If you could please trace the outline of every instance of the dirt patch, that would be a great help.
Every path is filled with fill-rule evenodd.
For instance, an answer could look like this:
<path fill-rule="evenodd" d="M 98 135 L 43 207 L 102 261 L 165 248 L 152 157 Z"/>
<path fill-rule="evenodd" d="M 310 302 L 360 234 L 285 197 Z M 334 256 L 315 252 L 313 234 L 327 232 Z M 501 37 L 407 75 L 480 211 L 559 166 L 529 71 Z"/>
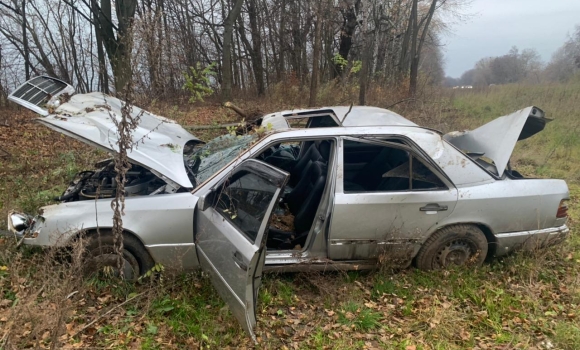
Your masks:
<path fill-rule="evenodd" d="M 280 230 L 290 232 L 294 232 L 294 220 L 295 218 L 293 214 L 287 209 L 285 209 L 284 214 L 273 214 L 272 219 L 272 226 Z"/>

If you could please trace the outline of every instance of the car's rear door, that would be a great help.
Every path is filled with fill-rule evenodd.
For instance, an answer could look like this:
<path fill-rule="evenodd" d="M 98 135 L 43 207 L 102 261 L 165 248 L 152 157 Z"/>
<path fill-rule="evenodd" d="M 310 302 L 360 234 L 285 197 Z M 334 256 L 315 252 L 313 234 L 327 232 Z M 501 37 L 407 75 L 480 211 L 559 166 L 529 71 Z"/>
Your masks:
<path fill-rule="evenodd" d="M 289 174 L 258 160 L 250 159 L 245 161 L 203 197 L 196 211 L 196 245 L 202 269 L 210 274 L 214 285 L 220 295 L 227 303 L 231 311 L 248 333 L 255 339 L 253 329 L 256 323 L 255 309 L 258 290 L 261 282 L 261 275 L 266 253 L 265 243 L 270 216 L 288 179 Z"/>
<path fill-rule="evenodd" d="M 339 162 L 333 212 L 328 240 L 328 257 L 333 260 L 348 260 L 387 259 L 394 262 L 405 262 L 416 253 L 422 243 L 437 224 L 448 216 L 454 209 L 458 198 L 457 189 L 417 152 L 402 141 L 394 139 L 389 141 L 343 138 L 339 153 Z"/>

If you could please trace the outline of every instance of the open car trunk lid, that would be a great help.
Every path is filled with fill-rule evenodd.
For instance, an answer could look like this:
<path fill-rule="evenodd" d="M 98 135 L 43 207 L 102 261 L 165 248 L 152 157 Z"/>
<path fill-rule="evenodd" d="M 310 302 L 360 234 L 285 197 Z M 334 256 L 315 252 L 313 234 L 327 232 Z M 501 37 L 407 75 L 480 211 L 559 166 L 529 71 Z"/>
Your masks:
<path fill-rule="evenodd" d="M 544 113 L 541 109 L 531 106 L 505 116 L 500 117 L 478 128 L 471 131 L 457 132 L 457 131 L 446 134 L 444 138 L 449 142 L 468 154 L 476 154 L 479 156 L 485 156 L 493 161 L 497 170 L 497 175 L 502 176 L 506 168 L 517 141 L 528 138 L 543 130 L 545 126 L 551 119 L 546 118 Z"/>
<path fill-rule="evenodd" d="M 36 120 L 45 126 L 93 146 L 117 153 L 119 137 L 114 119 L 120 123 L 124 102 L 116 98 L 97 92 L 73 95 L 74 89 L 69 85 L 52 77 L 41 76 L 30 80 L 18 88 L 10 95 L 9 99 L 44 116 Z M 183 187 L 193 187 L 185 168 L 183 153 L 186 143 L 193 140 L 201 142 L 173 120 L 158 116 L 134 106 L 132 106 L 131 117 L 138 122 L 132 134 L 133 148 L 128 153 L 128 157 L 135 163 L 145 167 L 162 178 Z"/>

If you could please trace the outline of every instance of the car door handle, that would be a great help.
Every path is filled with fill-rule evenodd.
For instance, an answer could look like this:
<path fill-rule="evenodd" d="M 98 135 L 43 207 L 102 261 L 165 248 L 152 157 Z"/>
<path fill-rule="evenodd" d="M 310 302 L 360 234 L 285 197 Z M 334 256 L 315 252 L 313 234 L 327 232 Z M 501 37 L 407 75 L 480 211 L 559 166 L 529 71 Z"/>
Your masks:
<path fill-rule="evenodd" d="M 237 251 L 233 254 L 232 258 L 237 267 L 244 271 L 247 271 L 248 267 L 246 263 L 245 263 L 240 255 L 242 255 Z"/>
<path fill-rule="evenodd" d="M 448 206 L 443 205 L 443 206 L 436 203 L 430 203 L 420 208 L 420 211 L 446 211 L 448 210 Z"/>

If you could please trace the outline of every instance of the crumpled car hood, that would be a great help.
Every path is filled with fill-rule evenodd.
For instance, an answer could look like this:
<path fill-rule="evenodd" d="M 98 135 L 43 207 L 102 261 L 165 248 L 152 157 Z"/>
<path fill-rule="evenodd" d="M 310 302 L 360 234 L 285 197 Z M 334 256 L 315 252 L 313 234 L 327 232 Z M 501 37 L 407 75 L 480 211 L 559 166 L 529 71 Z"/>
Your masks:
<path fill-rule="evenodd" d="M 531 106 L 505 116 L 500 117 L 478 128 L 471 131 L 458 132 L 456 131 L 444 135 L 444 139 L 463 151 L 467 153 L 479 153 L 492 160 L 497 168 L 498 175 L 502 176 L 508 163 L 517 141 L 530 137 L 543 130 L 546 124 L 552 120 L 545 117 L 545 113 L 541 109 Z"/>
<path fill-rule="evenodd" d="M 137 107 L 132 107 L 131 117 L 138 119 L 138 125 L 133 132 L 133 149 L 128 152 L 128 157 L 134 162 L 143 166 L 183 187 L 193 187 L 186 173 L 183 156 L 183 150 L 186 143 L 191 140 L 200 141 L 174 121 L 145 111 Z M 120 99 L 96 92 L 91 93 L 74 95 L 45 117 L 36 119 L 38 122 L 50 128 L 86 143 L 108 151 L 118 152 L 118 133 L 113 118 L 119 121 L 121 117 L 121 109 L 124 103 Z"/>

